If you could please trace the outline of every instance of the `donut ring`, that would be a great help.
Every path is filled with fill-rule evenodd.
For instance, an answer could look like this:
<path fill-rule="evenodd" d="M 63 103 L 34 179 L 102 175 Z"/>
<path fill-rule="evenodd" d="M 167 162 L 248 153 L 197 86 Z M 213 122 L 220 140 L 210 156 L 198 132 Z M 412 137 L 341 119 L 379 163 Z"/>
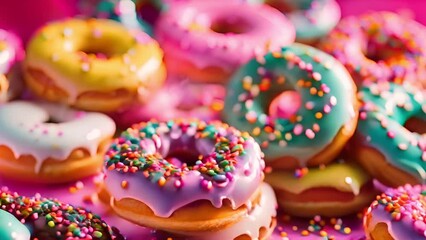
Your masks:
<path fill-rule="evenodd" d="M 273 6 L 285 14 L 295 27 L 296 31 L 296 41 L 303 43 L 315 43 L 320 38 L 329 33 L 339 22 L 341 16 L 340 5 L 334 0 L 311 0 L 307 1 L 293 0 L 265 0 L 266 4 Z"/>
<path fill-rule="evenodd" d="M 115 131 L 115 124 L 110 118 L 103 114 L 74 111 L 57 105 L 42 103 L 33 103 L 22 101 L 15 101 L 0 106 L 0 153 L 0 175 L 24 181 L 51 183 L 60 183 L 80 179 L 100 172 L 103 161 L 103 155 L 109 142 Z M 49 118 L 60 123 L 48 123 Z"/>
<path fill-rule="evenodd" d="M 301 44 L 294 44 L 279 51 L 268 54 L 261 59 L 251 61 L 235 74 L 228 87 L 223 117 L 228 123 L 240 129 L 251 132 L 254 137 L 260 144 L 265 154 L 265 159 L 268 164 L 276 168 L 291 170 L 298 167 L 315 166 L 328 163 L 334 159 L 354 132 L 357 120 L 358 106 L 355 93 L 356 89 L 350 76 L 342 65 L 335 59 L 329 55 L 311 47 Z M 266 108 L 273 98 L 288 90 L 296 92 L 302 100 L 302 104 L 293 115 L 286 118 L 268 116 Z"/>
<path fill-rule="evenodd" d="M 378 196 L 376 200 L 371 204 L 366 213 L 363 220 L 364 229 L 370 240 L 393 239 L 401 239 L 420 240 L 426 238 L 426 207 L 425 205 L 426 199 L 425 195 L 426 191 L 426 186 L 422 185 L 410 186 L 412 185 L 407 185 L 396 188 L 398 189 L 389 189 L 384 193 Z"/>
<path fill-rule="evenodd" d="M 27 56 L 24 66 L 26 81 L 30 89 L 39 97 L 51 101 L 64 103 L 81 109 L 105 112 L 118 110 L 137 100 L 144 101 L 148 93 L 157 89 L 161 86 L 165 78 L 165 71 L 162 59 L 163 54 L 157 43 L 143 32 L 134 30 L 130 31 L 118 23 L 111 20 L 101 19 L 84 20 L 70 19 L 60 22 L 52 23 L 39 30 L 37 34 L 31 39 L 27 49 Z"/>
<path fill-rule="evenodd" d="M 362 103 L 358 125 L 355 135 L 353 147 L 354 156 L 371 174 L 384 184 L 395 187 L 403 185 L 407 183 L 414 184 L 418 184 L 423 183 L 426 179 L 426 138 L 420 134 L 409 130 L 403 126 L 410 118 L 416 118 L 423 121 L 420 125 L 419 132 L 426 132 L 424 121 L 426 120 L 426 96 L 424 92 L 418 90 L 414 87 L 408 86 L 403 86 L 392 83 L 385 82 L 365 85 L 360 91 L 359 96 Z"/>
<path fill-rule="evenodd" d="M 24 57 L 24 51 L 22 47 L 22 44 L 19 38 L 13 34 L 4 30 L 0 29 L 0 103 L 3 103 L 13 98 L 18 96 L 22 91 L 23 85 L 20 74 L 20 63 Z"/>
<path fill-rule="evenodd" d="M 122 240 L 126 239 L 116 229 L 112 229 L 109 225 L 98 216 L 83 208 L 75 207 L 71 205 L 62 203 L 55 199 L 49 199 L 38 196 L 29 198 L 29 197 L 20 196 L 16 193 L 11 192 L 6 188 L 0 189 L 0 208 L 10 213 L 22 223 L 31 230 L 31 238 L 24 239 L 73 239 L 77 240 L 81 239 L 106 240 Z"/>
<path fill-rule="evenodd" d="M 168 72 L 173 75 L 189 79 L 193 81 L 216 83 L 226 83 L 231 75 L 243 64 L 255 56 L 263 54 L 289 44 L 293 42 L 295 37 L 294 28 L 290 22 L 278 11 L 268 6 L 254 6 L 242 3 L 232 2 L 225 4 L 214 1 L 190 1 L 185 3 L 173 4 L 170 10 L 163 13 L 156 27 L 156 36 L 165 52 L 165 60 Z"/>
<path fill-rule="evenodd" d="M 424 41 L 426 32 L 425 27 L 413 20 L 403 18 L 394 13 L 388 12 L 374 12 L 356 17 L 355 16 L 344 18 L 337 26 L 321 43 L 319 47 L 334 56 L 345 65 L 359 87 L 364 82 L 389 81 L 399 83 L 407 81 L 414 83 L 420 83 L 426 86 L 426 45 Z"/>
<path fill-rule="evenodd" d="M 148 122 L 135 125 L 123 132 L 119 138 L 115 139 L 106 155 L 106 177 L 104 186 L 111 197 L 111 204 L 116 213 L 126 219 L 141 225 L 171 232 L 195 232 L 216 231 L 236 222 L 240 217 L 244 216 L 251 207 L 256 205 L 261 197 L 260 185 L 263 179 L 263 170 L 264 165 L 259 146 L 248 134 L 240 132 L 234 128 L 220 122 L 207 123 L 196 120 L 178 120 L 166 122 Z M 194 215 L 195 208 L 200 214 Z M 192 205 L 197 202 L 196 206 Z"/>

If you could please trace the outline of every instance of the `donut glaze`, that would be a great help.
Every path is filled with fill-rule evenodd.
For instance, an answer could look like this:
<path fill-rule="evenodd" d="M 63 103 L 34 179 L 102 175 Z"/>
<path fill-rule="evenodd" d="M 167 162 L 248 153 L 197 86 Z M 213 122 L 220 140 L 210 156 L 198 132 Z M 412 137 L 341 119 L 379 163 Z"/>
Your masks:
<path fill-rule="evenodd" d="M 169 69 L 178 69 L 178 65 L 182 62 L 189 62 L 197 68 L 202 70 L 207 68 L 216 67 L 221 69 L 230 75 L 240 66 L 256 55 L 261 55 L 269 51 L 278 49 L 293 42 L 295 37 L 294 28 L 284 16 L 274 9 L 268 6 L 257 6 L 234 2 L 225 4 L 213 1 L 188 1 L 180 4 L 176 4 L 168 11 L 163 14 L 159 20 L 156 30 L 156 36 L 166 54 L 165 59 Z M 228 79 L 221 79 L 216 82 L 224 82 Z"/>
<path fill-rule="evenodd" d="M 27 227 L 26 227 L 16 218 L 11 214 L 3 210 L 0 210 L 0 239 L 7 240 L 30 240 L 30 233 Z"/>
<path fill-rule="evenodd" d="M 25 155 L 30 155 L 34 157 L 36 161 L 34 172 L 38 173 L 46 159 L 51 158 L 58 161 L 66 159 L 73 150 L 80 148 L 87 150 L 91 156 L 95 156 L 101 141 L 106 139 L 114 134 L 115 130 L 115 125 L 112 119 L 101 113 L 92 113 L 72 110 L 65 107 L 48 103 L 40 103 L 21 101 L 14 101 L 1 106 L 0 107 L 0 144 L 9 147 L 13 152 L 16 158 Z M 61 123 L 46 123 L 50 118 Z"/>
<path fill-rule="evenodd" d="M 62 203 L 55 199 L 49 199 L 38 196 L 30 197 L 19 196 L 17 193 L 11 192 L 6 188 L 0 189 L 0 208 L 12 214 L 18 220 L 31 230 L 31 239 L 73 239 L 77 240 L 81 239 L 106 240 L 124 240 L 124 238 L 115 228 L 114 230 L 104 221 L 98 216 L 83 208 L 75 207 L 71 205 Z"/>
<path fill-rule="evenodd" d="M 414 186 L 406 185 L 393 189 L 389 189 L 382 194 L 378 196 L 368 209 L 364 217 L 364 228 L 367 235 L 369 235 L 372 240 L 377 240 L 371 234 L 378 223 L 385 223 L 387 226 L 387 231 L 393 239 L 403 239 L 418 240 L 426 238 L 426 208 L 425 204 L 426 198 L 426 186 L 418 185 Z"/>
<path fill-rule="evenodd" d="M 167 218 L 176 210 L 190 203 L 200 200 L 209 200 L 215 208 L 221 208 L 224 199 L 229 199 L 233 210 L 247 203 L 262 181 L 264 164 L 258 144 L 250 136 L 220 122 L 207 123 L 195 120 L 177 120 L 166 122 L 148 122 L 135 125 L 123 132 L 119 138 L 115 139 L 106 155 L 106 173 L 105 186 L 112 197 L 118 200 L 127 197 L 135 198 L 149 206 L 156 216 Z M 193 163 L 187 163 L 178 159 L 166 161 L 169 154 L 178 151 L 194 151 L 193 155 L 201 156 Z"/>
<path fill-rule="evenodd" d="M 358 148 L 353 151 L 358 152 L 359 148 L 369 147 L 376 150 L 381 153 L 389 164 L 413 176 L 420 184 L 426 180 L 426 140 L 424 135 L 410 131 L 404 127 L 404 123 L 410 118 L 415 117 L 426 122 L 426 97 L 425 93 L 411 86 L 404 86 L 392 83 L 384 82 L 382 83 L 367 84 L 360 89 L 359 98 L 362 102 L 358 126 L 355 135 L 356 142 L 353 146 Z M 368 164 L 368 161 L 360 161 L 364 164 Z M 388 176 L 388 178 L 395 178 L 395 176 Z M 358 158 L 363 157 L 356 154 Z"/>
<path fill-rule="evenodd" d="M 15 35 L 11 33 L 4 30 L 0 29 L 0 102 L 5 102 L 16 95 L 21 90 L 22 86 L 22 81 L 19 75 L 17 76 L 19 69 L 19 64 L 24 57 L 24 51 L 20 39 Z"/>
<path fill-rule="evenodd" d="M 399 83 L 406 81 L 426 85 L 425 81 L 426 77 L 425 67 L 426 61 L 426 44 L 424 40 L 426 31 L 424 26 L 410 19 L 403 18 L 394 13 L 388 12 L 374 12 L 358 16 L 345 17 L 330 34 L 324 39 L 320 45 L 321 49 L 331 54 L 344 64 L 351 74 L 359 86 L 365 81 L 371 82 L 382 81 L 389 81 Z"/>
<path fill-rule="evenodd" d="M 350 122 L 356 122 L 358 108 L 355 95 L 355 87 L 350 76 L 345 69 L 336 59 L 325 53 L 311 47 L 301 44 L 293 44 L 278 51 L 270 53 L 261 58 L 252 60 L 237 72 L 229 84 L 223 114 L 224 119 L 230 124 L 244 130 L 251 132 L 255 139 L 261 144 L 267 161 L 289 156 L 298 160 L 300 166 L 304 167 L 310 159 L 330 145 L 341 129 L 345 129 L 344 134 L 348 138 L 353 134 L 354 128 Z M 287 118 L 271 118 L 267 111 L 268 105 L 274 97 L 287 90 L 296 91 L 301 97 L 303 104 L 293 117 Z"/>
<path fill-rule="evenodd" d="M 40 29 L 30 42 L 27 49 L 27 56 L 25 60 L 24 69 L 27 85 L 38 97 L 56 102 L 60 102 L 86 110 L 109 112 L 124 108 L 129 104 L 139 100 L 143 102 L 148 95 L 160 87 L 165 79 L 165 71 L 162 59 L 163 53 L 156 42 L 145 33 L 137 30 L 130 30 L 115 21 L 104 19 L 93 19 L 87 20 L 69 19 L 51 23 Z"/>

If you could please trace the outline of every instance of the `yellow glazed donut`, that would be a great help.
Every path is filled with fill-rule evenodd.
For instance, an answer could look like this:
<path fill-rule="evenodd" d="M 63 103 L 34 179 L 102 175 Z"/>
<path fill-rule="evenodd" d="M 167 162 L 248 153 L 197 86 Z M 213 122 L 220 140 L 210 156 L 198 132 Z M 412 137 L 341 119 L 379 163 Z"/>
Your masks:
<path fill-rule="evenodd" d="M 163 53 L 156 41 L 143 32 L 135 30 L 130 31 L 120 24 L 110 20 L 93 19 L 87 20 L 69 19 L 64 21 L 54 22 L 40 29 L 31 40 L 27 49 L 27 55 L 24 65 L 25 77 L 29 88 L 39 97 L 47 100 L 64 103 L 81 109 L 108 112 L 117 110 L 136 100 L 143 100 L 147 98 L 147 94 L 160 87 L 165 79 L 165 70 L 162 59 Z"/>

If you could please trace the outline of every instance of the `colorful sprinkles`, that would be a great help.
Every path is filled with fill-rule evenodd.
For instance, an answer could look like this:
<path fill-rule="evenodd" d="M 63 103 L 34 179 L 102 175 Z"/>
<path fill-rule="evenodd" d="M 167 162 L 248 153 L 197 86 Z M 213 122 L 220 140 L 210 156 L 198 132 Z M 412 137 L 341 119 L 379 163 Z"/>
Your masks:
<path fill-rule="evenodd" d="M 364 221 L 364 223 L 368 222 L 365 218 L 374 218 L 376 213 L 380 215 L 377 211 L 388 213 L 389 219 L 388 224 L 396 226 L 389 226 L 390 230 L 401 225 L 400 224 L 410 227 L 405 231 L 408 235 L 405 235 L 406 239 L 419 239 L 419 237 L 416 238 L 412 235 L 417 234 L 419 236 L 426 237 L 426 186 L 416 185 L 417 186 L 406 185 L 394 189 L 390 189 L 378 196 L 376 200 L 371 205 L 367 211 Z M 395 231 L 395 233 L 401 233 L 401 231 Z M 401 239 L 400 237 L 395 239 Z"/>
<path fill-rule="evenodd" d="M 119 240 L 124 238 L 117 230 L 112 228 L 98 216 L 82 208 L 76 207 L 62 203 L 54 199 L 48 199 L 37 196 L 29 198 L 30 197 L 19 196 L 16 192 L 11 192 L 6 187 L 0 190 L 0 208 L 10 213 L 32 230 L 32 239 L 90 239 L 107 240 L 114 239 Z"/>
<path fill-rule="evenodd" d="M 245 142 L 249 136 L 247 133 L 242 133 L 232 127 L 220 122 L 212 122 L 208 123 L 197 120 L 174 120 L 176 121 L 160 122 L 153 121 L 137 124 L 123 132 L 119 138 L 115 139 L 106 155 L 106 166 L 108 170 L 115 170 L 120 172 L 131 173 L 141 172 L 146 178 L 162 187 L 169 181 L 173 181 L 174 187 L 178 189 L 185 185 L 183 176 L 191 171 L 197 171 L 201 173 L 203 177 L 200 181 L 201 187 L 208 190 L 215 186 L 218 187 L 225 187 L 233 178 L 233 173 L 238 156 L 242 156 L 246 154 L 244 148 Z M 207 154 L 200 154 L 193 165 L 189 164 L 184 161 L 180 164 L 175 164 L 164 156 L 159 153 L 163 135 L 168 135 L 171 139 L 184 138 L 193 138 L 197 141 L 202 140 L 208 140 L 212 141 L 212 151 Z M 128 183 L 124 181 L 120 184 L 123 188 L 127 187 Z"/>

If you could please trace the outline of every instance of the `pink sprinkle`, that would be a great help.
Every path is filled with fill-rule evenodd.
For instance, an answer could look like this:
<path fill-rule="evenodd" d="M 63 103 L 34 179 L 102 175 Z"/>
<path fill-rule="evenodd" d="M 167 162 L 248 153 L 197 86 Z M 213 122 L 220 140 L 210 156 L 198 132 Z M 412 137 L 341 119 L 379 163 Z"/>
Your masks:
<path fill-rule="evenodd" d="M 309 101 L 305 103 L 305 108 L 308 110 L 312 110 L 314 107 L 314 102 L 310 101 Z"/>
<path fill-rule="evenodd" d="M 42 133 L 44 134 L 48 134 L 48 129 L 47 128 L 43 130 Z"/>
<path fill-rule="evenodd" d="M 181 188 L 182 187 L 182 183 L 181 180 L 177 180 L 174 182 L 174 186 L 177 188 Z"/>
<path fill-rule="evenodd" d="M 426 161 L 426 152 L 423 152 L 422 155 L 422 160 L 425 161 Z"/>
<path fill-rule="evenodd" d="M 325 105 L 324 108 L 324 113 L 326 113 L 327 114 L 331 112 L 331 107 L 329 105 Z"/>
<path fill-rule="evenodd" d="M 303 131 L 303 126 L 300 124 L 296 124 L 293 131 L 295 135 L 300 135 Z"/>
<path fill-rule="evenodd" d="M 388 137 L 393 139 L 395 136 L 395 134 L 393 132 L 389 131 L 388 130 L 387 135 Z"/>
<path fill-rule="evenodd" d="M 321 90 L 325 92 L 325 93 L 329 93 L 330 92 L 330 88 L 325 84 L 321 84 Z"/>
<path fill-rule="evenodd" d="M 207 189 L 205 190 L 209 190 L 213 187 L 212 182 L 204 179 L 204 180 L 201 181 L 201 184 L 202 188 Z"/>
<path fill-rule="evenodd" d="M 314 132 L 319 132 L 320 131 L 320 127 L 319 124 L 315 123 L 314 125 L 313 123 L 313 128 Z"/>
<path fill-rule="evenodd" d="M 58 131 L 57 135 L 59 136 L 63 136 L 63 131 Z"/>
<path fill-rule="evenodd" d="M 244 171 L 244 175 L 247 176 L 249 176 L 251 173 L 250 169 L 245 169 Z"/>
<path fill-rule="evenodd" d="M 318 72 L 314 72 L 312 75 L 313 79 L 317 81 L 320 81 L 322 77 L 321 76 Z"/>
<path fill-rule="evenodd" d="M 305 132 L 305 135 L 310 139 L 311 139 L 315 138 L 315 134 L 311 129 L 307 129 Z"/>
<path fill-rule="evenodd" d="M 366 120 L 367 116 L 367 113 L 365 112 L 360 112 L 360 119 L 362 120 Z"/>

